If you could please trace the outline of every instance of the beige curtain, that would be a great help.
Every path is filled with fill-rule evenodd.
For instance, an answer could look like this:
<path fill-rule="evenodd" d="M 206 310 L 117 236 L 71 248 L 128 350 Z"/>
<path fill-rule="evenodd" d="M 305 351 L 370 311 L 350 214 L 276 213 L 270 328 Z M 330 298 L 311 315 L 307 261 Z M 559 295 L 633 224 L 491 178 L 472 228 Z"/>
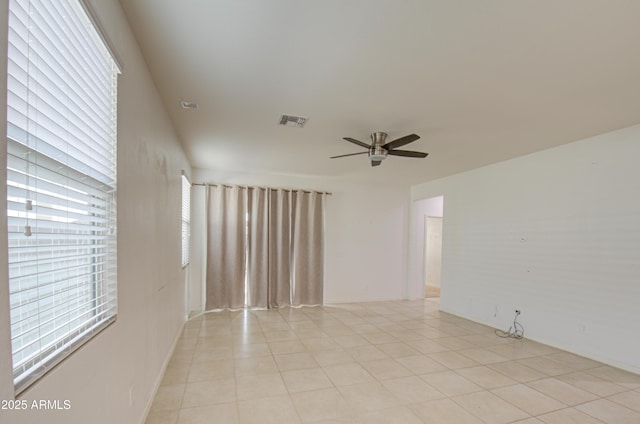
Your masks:
<path fill-rule="evenodd" d="M 269 252 L 269 284 L 268 307 L 271 308 L 288 305 L 292 305 L 291 292 L 291 196 L 291 191 L 279 190 L 271 190 L 270 197 L 270 205 L 269 228 L 270 235 Z"/>
<path fill-rule="evenodd" d="M 258 188 L 249 188 L 249 211 L 248 246 L 248 258 L 247 277 L 248 285 L 247 306 L 262 308 L 268 308 L 269 267 L 270 269 L 269 248 L 270 236 L 268 222 L 269 218 L 268 191 Z"/>
<path fill-rule="evenodd" d="M 212 309 L 243 308 L 245 304 L 245 281 L 246 239 L 245 234 L 246 228 L 246 216 L 248 209 L 248 199 L 246 189 L 239 187 L 227 187 L 221 186 L 209 186 L 208 206 L 207 253 L 206 296 L 206 310 Z"/>
<path fill-rule="evenodd" d="M 292 197 L 292 236 L 291 249 L 292 253 L 293 283 L 292 297 L 294 305 L 319 305 L 323 303 L 324 259 L 324 195 L 320 193 L 296 191 Z"/>
<path fill-rule="evenodd" d="M 206 287 L 206 309 L 254 307 L 261 308 L 273 308 L 291 305 L 317 305 L 323 302 L 324 210 L 324 194 L 274 189 L 210 186 L 209 193 L 207 274 Z"/>

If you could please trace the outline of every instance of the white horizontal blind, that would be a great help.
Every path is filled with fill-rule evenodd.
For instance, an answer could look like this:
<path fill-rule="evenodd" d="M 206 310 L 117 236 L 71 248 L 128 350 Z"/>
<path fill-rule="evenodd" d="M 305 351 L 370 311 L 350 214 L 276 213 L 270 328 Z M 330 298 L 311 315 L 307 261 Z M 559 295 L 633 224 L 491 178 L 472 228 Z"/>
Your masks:
<path fill-rule="evenodd" d="M 116 318 L 117 309 L 116 282 L 116 113 L 117 67 L 77 0 L 11 0 L 9 14 L 8 77 L 8 126 L 7 192 L 10 304 L 14 383 L 18 393 Z"/>
<path fill-rule="evenodd" d="M 191 185 L 186 176 L 182 174 L 182 205 L 181 209 L 182 231 L 182 267 L 186 266 L 190 261 L 190 223 Z"/>

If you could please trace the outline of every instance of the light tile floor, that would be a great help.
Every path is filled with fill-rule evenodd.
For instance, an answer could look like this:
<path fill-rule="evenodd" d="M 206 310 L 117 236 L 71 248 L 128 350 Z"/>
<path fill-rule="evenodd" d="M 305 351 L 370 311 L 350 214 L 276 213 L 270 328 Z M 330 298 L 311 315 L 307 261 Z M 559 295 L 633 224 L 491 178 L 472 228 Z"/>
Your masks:
<path fill-rule="evenodd" d="M 496 336 L 491 328 L 439 311 L 439 298 L 423 300 L 367 303 L 260 311 L 214 312 L 192 319 L 186 325 L 154 401 L 146 424 L 273 423 L 454 423 L 525 423 L 570 424 L 609 423 L 613 424 L 640 423 L 640 376 L 528 340 L 503 339 Z"/>

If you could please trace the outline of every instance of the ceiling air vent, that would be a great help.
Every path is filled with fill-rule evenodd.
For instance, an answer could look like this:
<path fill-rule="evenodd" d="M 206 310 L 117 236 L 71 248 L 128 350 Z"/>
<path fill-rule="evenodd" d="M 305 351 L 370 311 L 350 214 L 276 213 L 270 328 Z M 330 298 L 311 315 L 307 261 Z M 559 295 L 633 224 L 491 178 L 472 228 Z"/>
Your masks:
<path fill-rule="evenodd" d="M 290 115 L 281 114 L 279 124 L 284 126 L 291 127 L 302 128 L 305 124 L 308 119 L 309 118 Z"/>
<path fill-rule="evenodd" d="M 181 101 L 181 107 L 184 109 L 190 109 L 195 110 L 199 109 L 199 105 L 196 103 L 194 103 L 186 101 Z"/>

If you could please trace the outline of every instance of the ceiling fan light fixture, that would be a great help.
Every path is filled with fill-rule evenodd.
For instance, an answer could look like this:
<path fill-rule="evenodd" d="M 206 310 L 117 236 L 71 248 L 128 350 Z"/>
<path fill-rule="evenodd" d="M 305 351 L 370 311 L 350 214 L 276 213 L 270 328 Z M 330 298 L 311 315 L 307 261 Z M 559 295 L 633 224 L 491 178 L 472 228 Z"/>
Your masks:
<path fill-rule="evenodd" d="M 372 146 L 370 149 L 369 153 L 369 157 L 371 161 L 380 161 L 384 160 L 387 156 L 388 153 L 386 149 L 385 149 L 380 146 Z"/>

